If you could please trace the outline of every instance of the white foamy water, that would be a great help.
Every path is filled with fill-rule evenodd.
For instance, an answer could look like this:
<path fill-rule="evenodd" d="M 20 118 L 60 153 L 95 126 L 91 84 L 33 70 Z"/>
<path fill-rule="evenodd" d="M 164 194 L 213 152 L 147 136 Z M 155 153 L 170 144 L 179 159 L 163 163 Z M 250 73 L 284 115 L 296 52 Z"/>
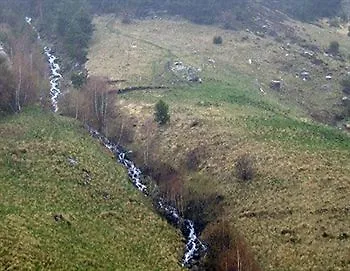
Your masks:
<path fill-rule="evenodd" d="M 58 112 L 58 99 L 61 94 L 60 87 L 60 81 L 62 78 L 62 76 L 60 72 L 60 67 L 58 63 L 57 64 L 58 58 L 52 53 L 52 49 L 48 47 L 44 47 L 44 52 L 47 58 L 49 64 L 50 72 L 50 94 L 51 104 L 54 112 Z M 32 23 L 32 18 L 26 16 L 25 21 L 32 27 L 33 31 L 37 34 L 37 39 L 41 41 L 41 38 L 40 34 L 36 28 Z"/>

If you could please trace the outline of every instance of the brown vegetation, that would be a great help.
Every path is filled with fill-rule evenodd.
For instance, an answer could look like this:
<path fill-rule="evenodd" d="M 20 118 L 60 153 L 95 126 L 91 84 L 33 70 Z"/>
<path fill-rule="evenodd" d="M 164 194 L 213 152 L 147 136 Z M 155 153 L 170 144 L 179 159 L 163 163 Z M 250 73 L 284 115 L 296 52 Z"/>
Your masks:
<path fill-rule="evenodd" d="M 100 131 L 105 131 L 107 121 L 106 123 L 107 116 L 114 116 L 115 108 L 114 102 L 115 102 L 114 96 L 108 95 L 108 86 L 107 81 L 105 78 L 94 76 L 90 76 L 80 90 L 75 89 L 66 94 L 62 101 L 63 104 L 64 114 L 74 117 L 97 128 Z"/>
<path fill-rule="evenodd" d="M 240 156 L 236 159 L 235 166 L 237 176 L 240 180 L 247 181 L 251 180 L 254 178 L 255 174 L 254 160 L 250 154 L 244 154 Z"/>
<path fill-rule="evenodd" d="M 205 270 L 220 271 L 260 271 L 261 269 L 256 263 L 252 254 L 242 236 L 238 232 L 231 228 L 231 225 L 227 222 L 222 220 L 209 226 L 203 234 L 206 241 L 209 245 L 208 253 L 204 263 Z"/>
<path fill-rule="evenodd" d="M 6 37 L 6 46 L 9 50 L 11 52 L 7 54 L 3 52 L 1 57 L 0 64 L 0 112 L 20 112 L 23 106 L 35 103 L 39 100 L 40 91 L 46 86 L 45 73 L 45 64 L 40 50 L 33 41 L 30 35 L 26 34 L 18 36 L 8 30 L 1 33 Z"/>
<path fill-rule="evenodd" d="M 203 161 L 205 157 L 205 148 L 203 147 L 198 147 L 188 152 L 185 158 L 185 166 L 188 170 L 195 171 L 199 169 L 200 165 Z"/>

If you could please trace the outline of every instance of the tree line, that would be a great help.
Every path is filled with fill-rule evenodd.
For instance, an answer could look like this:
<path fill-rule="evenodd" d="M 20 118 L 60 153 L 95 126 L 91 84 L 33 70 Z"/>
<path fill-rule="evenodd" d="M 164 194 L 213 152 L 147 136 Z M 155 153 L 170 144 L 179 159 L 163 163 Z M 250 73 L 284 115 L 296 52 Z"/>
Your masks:
<path fill-rule="evenodd" d="M 98 1 L 92 0 L 88 0 L 95 12 L 104 13 L 119 13 L 128 12 L 133 14 L 137 17 L 146 16 L 151 11 L 165 10 L 172 15 L 176 14 L 182 16 L 195 22 L 211 24 L 219 21 L 222 12 L 227 12 L 241 20 L 247 19 L 244 15 L 250 15 L 250 7 L 261 1 L 249 0 L 233 0 L 229 1 L 223 0 L 203 0 L 199 1 L 191 0 L 132 0 L 128 1 L 124 0 L 114 0 L 116 1 L 104 0 Z M 322 17 L 328 17 L 336 15 L 341 11 L 342 0 L 297 0 L 293 1 L 285 0 L 265 0 L 262 4 L 284 12 L 293 17 L 304 20 L 313 20 Z"/>

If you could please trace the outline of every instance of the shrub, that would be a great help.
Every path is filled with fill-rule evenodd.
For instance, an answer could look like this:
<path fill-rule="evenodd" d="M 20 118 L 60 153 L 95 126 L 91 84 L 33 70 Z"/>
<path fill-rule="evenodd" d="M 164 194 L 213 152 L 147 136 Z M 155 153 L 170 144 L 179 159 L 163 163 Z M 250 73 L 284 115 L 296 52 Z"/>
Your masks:
<path fill-rule="evenodd" d="M 169 107 L 163 100 L 159 100 L 155 106 L 155 121 L 161 125 L 163 125 L 167 123 L 170 119 L 169 111 Z"/>
<path fill-rule="evenodd" d="M 340 27 L 340 22 L 339 18 L 333 18 L 329 20 L 329 23 L 330 27 Z"/>
<path fill-rule="evenodd" d="M 223 203 L 224 197 L 216 192 L 212 191 L 196 191 L 196 189 L 189 189 L 185 196 L 184 213 L 184 217 L 190 219 L 194 222 L 196 229 L 199 232 L 203 231 L 208 224 L 213 222 L 217 220 L 221 216 L 224 211 L 223 207 Z"/>
<path fill-rule="evenodd" d="M 127 14 L 123 16 L 121 22 L 124 24 L 131 24 L 132 22 L 131 17 Z"/>
<path fill-rule="evenodd" d="M 81 72 L 78 73 L 76 72 L 71 75 L 71 81 L 74 88 L 78 89 L 82 87 L 86 82 L 87 78 L 85 74 Z"/>
<path fill-rule="evenodd" d="M 239 156 L 235 163 L 235 168 L 237 176 L 240 180 L 246 181 L 251 180 L 254 178 L 255 174 L 254 162 L 252 157 L 248 154 L 244 154 L 240 156 Z"/>
<path fill-rule="evenodd" d="M 185 160 L 186 169 L 194 171 L 198 170 L 199 167 L 203 158 L 205 155 L 205 149 L 200 147 L 199 147 L 192 150 L 188 153 L 187 154 Z"/>
<path fill-rule="evenodd" d="M 261 270 L 254 260 L 254 256 L 248 247 L 243 237 L 226 221 L 219 221 L 208 226 L 203 235 L 210 248 L 203 264 L 202 270 L 215 270 L 219 271 L 234 270 L 257 271 Z"/>
<path fill-rule="evenodd" d="M 341 82 L 342 87 L 343 85 L 343 92 L 347 94 L 350 94 L 350 76 L 345 77 Z"/>
<path fill-rule="evenodd" d="M 219 45 L 223 43 L 223 38 L 220 36 L 215 36 L 213 39 L 213 43 L 217 45 Z"/>
<path fill-rule="evenodd" d="M 335 41 L 331 41 L 333 42 L 330 42 L 328 50 L 328 52 L 334 55 L 338 55 L 339 53 L 339 46 L 340 48 L 339 42 Z"/>

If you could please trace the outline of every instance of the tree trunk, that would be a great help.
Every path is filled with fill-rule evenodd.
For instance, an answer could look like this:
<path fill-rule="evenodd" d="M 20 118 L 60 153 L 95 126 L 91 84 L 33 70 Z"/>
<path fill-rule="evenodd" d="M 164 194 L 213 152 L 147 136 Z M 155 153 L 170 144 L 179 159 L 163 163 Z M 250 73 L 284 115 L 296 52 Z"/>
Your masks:
<path fill-rule="evenodd" d="M 19 66 L 19 75 L 18 84 L 16 89 L 15 98 L 15 104 L 16 104 L 15 108 L 16 112 L 20 112 L 21 111 L 20 98 L 20 93 L 22 81 L 22 68 L 20 64 Z"/>

